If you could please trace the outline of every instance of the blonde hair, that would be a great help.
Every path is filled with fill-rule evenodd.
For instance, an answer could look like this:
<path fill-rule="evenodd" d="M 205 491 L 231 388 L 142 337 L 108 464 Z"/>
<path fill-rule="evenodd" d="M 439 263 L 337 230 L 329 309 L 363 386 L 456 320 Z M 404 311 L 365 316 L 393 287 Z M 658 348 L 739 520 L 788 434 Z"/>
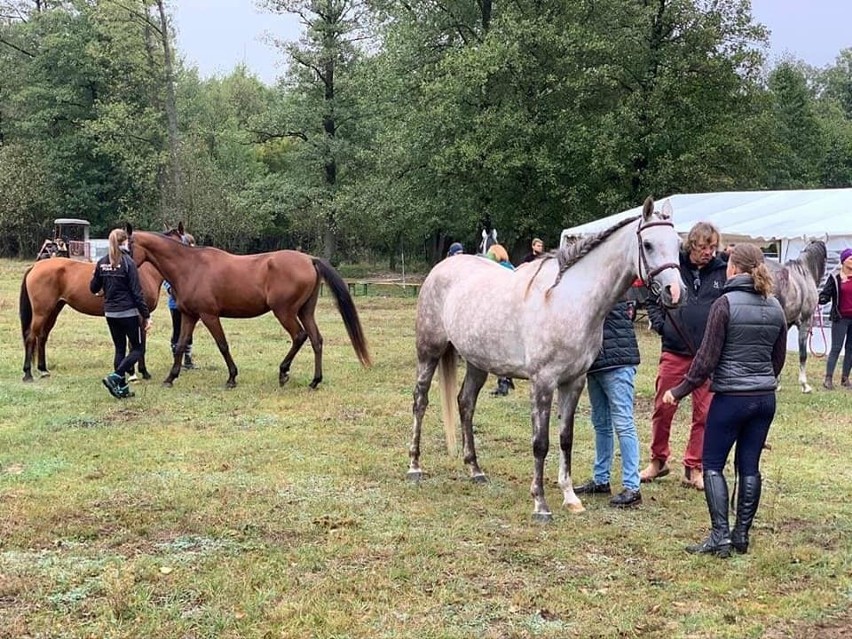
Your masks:
<path fill-rule="evenodd" d="M 756 291 L 761 295 L 766 297 L 772 293 L 773 287 L 773 280 L 765 264 L 764 256 L 761 250 L 755 246 L 750 244 L 738 244 L 734 246 L 728 260 L 742 272 L 752 275 Z"/>
<path fill-rule="evenodd" d="M 704 221 L 700 221 L 693 226 L 683 244 L 683 248 L 688 252 L 695 248 L 701 244 L 715 244 L 718 246 L 721 241 L 721 236 L 719 231 L 715 225 L 710 222 Z"/>
<path fill-rule="evenodd" d="M 502 245 L 498 244 L 493 244 L 488 250 L 487 255 L 492 256 L 495 261 L 499 262 L 506 261 L 508 262 L 509 260 L 508 254 L 506 250 Z"/>
<path fill-rule="evenodd" d="M 120 245 L 125 242 L 128 238 L 126 231 L 122 229 L 114 229 L 110 234 L 108 239 L 110 264 L 114 268 L 118 266 L 121 260 L 121 256 Z"/>

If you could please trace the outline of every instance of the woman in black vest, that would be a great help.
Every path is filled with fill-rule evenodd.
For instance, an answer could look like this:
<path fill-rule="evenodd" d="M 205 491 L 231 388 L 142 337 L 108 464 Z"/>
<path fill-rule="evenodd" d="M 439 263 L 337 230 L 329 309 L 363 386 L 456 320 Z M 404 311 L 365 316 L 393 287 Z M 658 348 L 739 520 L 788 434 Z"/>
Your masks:
<path fill-rule="evenodd" d="M 712 375 L 711 390 L 714 394 L 708 413 L 703 450 L 703 474 L 705 494 L 711 521 L 711 534 L 701 543 L 686 547 L 690 553 L 709 553 L 728 558 L 732 548 L 744 554 L 749 546 L 748 534 L 758 507 L 761 492 L 760 457 L 776 408 L 776 380 L 783 367 L 786 355 L 787 328 L 783 310 L 772 294 L 772 279 L 765 266 L 762 252 L 751 244 L 737 244 L 729 256 L 724 293 L 712 306 L 703 340 L 688 372 L 681 384 L 665 392 L 664 403 L 675 404 Z M 739 477 L 736 520 L 733 532 L 729 529 L 728 510 L 728 489 L 723 470 L 730 450 L 736 443 L 735 470 Z"/>

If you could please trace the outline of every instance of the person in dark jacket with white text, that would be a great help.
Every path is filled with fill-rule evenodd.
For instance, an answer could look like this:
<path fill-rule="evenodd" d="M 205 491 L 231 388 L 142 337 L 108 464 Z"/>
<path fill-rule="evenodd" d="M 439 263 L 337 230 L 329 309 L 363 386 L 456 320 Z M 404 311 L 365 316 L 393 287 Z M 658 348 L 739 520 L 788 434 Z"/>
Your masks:
<path fill-rule="evenodd" d="M 114 397 L 121 399 L 133 396 L 125 377 L 144 353 L 144 343 L 141 330 L 148 331 L 152 324 L 149 310 L 143 296 L 136 265 L 129 256 L 128 237 L 124 229 L 114 229 L 109 236 L 109 252 L 96 263 L 90 286 L 91 293 L 104 292 L 104 314 L 115 346 L 114 371 L 102 379 L 103 384 Z M 129 341 L 131 349 L 126 355 L 126 346 Z M 144 329 L 140 322 L 140 315 L 144 322 Z"/>
<path fill-rule="evenodd" d="M 712 305 L 703 340 L 688 372 L 680 383 L 664 393 L 663 401 L 671 406 L 712 378 L 711 389 L 714 393 L 707 416 L 703 450 L 703 468 L 704 490 L 711 521 L 711 534 L 702 542 L 685 548 L 692 553 L 710 553 L 724 558 L 729 556 L 732 549 L 745 554 L 749 546 L 749 532 L 759 505 L 762 483 L 759 465 L 761 454 L 775 413 L 777 380 L 785 362 L 787 334 L 785 315 L 777 299 L 771 295 L 772 281 L 759 248 L 749 244 L 738 244 L 729 255 L 724 295 Z M 723 471 L 729 454 L 735 443 L 737 448 L 734 462 L 739 484 L 734 530 L 730 531 L 728 515 L 728 488 Z"/>

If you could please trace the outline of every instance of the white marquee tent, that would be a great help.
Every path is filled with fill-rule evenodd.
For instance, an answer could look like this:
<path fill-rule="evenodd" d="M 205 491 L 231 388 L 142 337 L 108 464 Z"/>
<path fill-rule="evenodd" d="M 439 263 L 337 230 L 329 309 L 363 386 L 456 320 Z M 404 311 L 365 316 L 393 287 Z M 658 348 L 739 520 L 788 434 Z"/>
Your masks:
<path fill-rule="evenodd" d="M 657 202 L 658 211 L 668 199 L 672 207 L 676 229 L 684 236 L 697 221 L 711 221 L 721 230 L 724 242 L 752 241 L 764 244 L 778 240 L 781 262 L 796 257 L 803 246 L 811 239 L 825 239 L 831 257 L 835 259 L 843 248 L 852 246 L 852 188 L 836 189 L 770 191 L 747 191 L 672 195 Z M 623 218 L 641 214 L 641 206 L 563 231 L 560 245 L 566 236 L 579 236 L 604 230 Z"/>
<path fill-rule="evenodd" d="M 777 242 L 780 262 L 795 258 L 809 240 L 818 239 L 825 240 L 829 253 L 827 271 L 837 264 L 840 251 L 847 247 L 852 247 L 852 188 L 836 189 L 721 192 L 717 193 L 677 194 L 660 200 L 655 204 L 658 211 L 667 200 L 671 204 L 676 229 L 683 237 L 697 221 L 709 221 L 715 224 L 722 234 L 723 243 L 748 241 L 763 244 Z M 578 237 L 604 230 L 624 218 L 641 214 L 641 206 L 562 231 L 560 245 L 569 237 Z M 822 352 L 831 344 L 827 329 L 816 327 L 811 342 L 813 350 Z M 796 331 L 794 327 L 790 332 L 789 348 L 796 349 Z"/>

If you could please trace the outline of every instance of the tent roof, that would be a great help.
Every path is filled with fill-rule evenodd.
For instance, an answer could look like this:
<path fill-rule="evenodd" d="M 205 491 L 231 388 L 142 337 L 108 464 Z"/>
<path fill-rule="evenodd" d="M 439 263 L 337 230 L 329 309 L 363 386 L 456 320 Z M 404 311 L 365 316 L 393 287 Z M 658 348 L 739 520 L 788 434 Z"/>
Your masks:
<path fill-rule="evenodd" d="M 720 229 L 724 242 L 733 241 L 762 240 L 768 241 L 803 238 L 825 238 L 833 236 L 852 236 L 852 188 L 838 189 L 790 190 L 776 191 L 746 191 L 671 195 L 655 203 L 658 211 L 668 199 L 672 207 L 675 226 L 679 233 L 686 233 L 697 221 L 711 221 Z M 642 207 L 638 206 L 614 215 L 564 230 L 562 236 L 582 235 L 603 231 L 623 218 L 641 214 Z"/>

